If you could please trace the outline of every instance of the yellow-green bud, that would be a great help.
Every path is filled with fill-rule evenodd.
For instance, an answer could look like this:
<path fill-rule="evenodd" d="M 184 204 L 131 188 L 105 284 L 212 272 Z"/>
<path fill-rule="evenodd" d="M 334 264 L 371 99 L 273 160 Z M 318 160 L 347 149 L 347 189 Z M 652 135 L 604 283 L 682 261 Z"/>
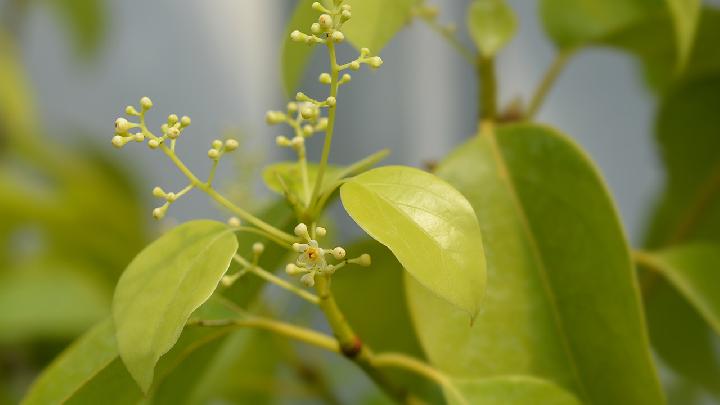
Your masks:
<path fill-rule="evenodd" d="M 347 21 L 352 18 L 352 13 L 348 10 L 343 10 L 341 14 L 341 19 L 343 22 Z"/>
<path fill-rule="evenodd" d="M 363 254 L 358 258 L 356 259 L 355 263 L 361 266 L 367 267 L 371 265 L 371 256 L 368 254 Z"/>
<path fill-rule="evenodd" d="M 283 136 L 277 136 L 276 139 L 276 144 L 279 146 L 290 146 L 291 144 L 290 140 L 287 137 Z"/>
<path fill-rule="evenodd" d="M 170 114 L 168 117 L 167 121 L 170 126 L 171 126 L 175 125 L 178 121 L 179 120 L 177 115 L 175 114 Z"/>
<path fill-rule="evenodd" d="M 334 42 L 338 43 L 342 42 L 345 38 L 343 33 L 339 31 L 336 31 L 332 33 L 331 38 Z"/>
<path fill-rule="evenodd" d="M 291 40 L 295 42 L 302 42 L 306 40 L 307 36 L 307 35 L 297 30 L 294 30 L 290 35 Z"/>
<path fill-rule="evenodd" d="M 174 202 L 177 198 L 176 194 L 172 192 L 168 193 L 165 198 L 167 199 L 166 200 L 170 202 Z"/>
<path fill-rule="evenodd" d="M 337 247 L 332 250 L 332 254 L 335 259 L 340 260 L 344 258 L 346 254 L 346 251 L 341 247 Z"/>
<path fill-rule="evenodd" d="M 318 237 L 322 237 L 326 236 L 327 232 L 328 231 L 324 228 L 319 226 L 315 228 L 315 232 Z"/>
<path fill-rule="evenodd" d="M 186 116 L 183 116 L 180 121 L 181 127 L 187 127 L 191 125 L 191 121 L 190 117 Z"/>
<path fill-rule="evenodd" d="M 321 73 L 323 74 L 320 74 L 318 79 L 320 83 L 329 85 L 331 82 L 331 78 L 330 74 L 326 73 Z"/>
<path fill-rule="evenodd" d="M 136 133 L 134 136 L 134 140 L 137 142 L 143 142 L 145 138 L 143 134 L 141 133 Z"/>
<path fill-rule="evenodd" d="M 165 216 L 167 209 L 167 205 L 162 205 L 164 206 L 160 207 L 154 209 L 152 214 L 154 218 L 158 220 L 163 218 Z"/>
<path fill-rule="evenodd" d="M 344 11 L 352 11 L 352 8 L 350 4 L 345 4 L 343 5 L 342 5 L 341 9 Z"/>
<path fill-rule="evenodd" d="M 217 140 L 213 140 L 212 144 L 211 144 L 213 149 L 219 150 L 223 146 L 223 142 L 221 140 L 215 139 Z"/>
<path fill-rule="evenodd" d="M 311 106 L 305 106 L 301 111 L 301 116 L 305 119 L 311 119 L 315 117 L 316 115 L 316 109 Z"/>
<path fill-rule="evenodd" d="M 146 97 L 142 97 L 144 98 L 141 98 L 140 103 L 141 108 L 145 111 L 151 109 L 153 105 L 153 104 L 150 98 Z"/>
<path fill-rule="evenodd" d="M 313 134 L 314 132 L 314 128 L 310 125 L 304 125 L 302 129 L 303 133 L 305 136 L 309 136 Z"/>
<path fill-rule="evenodd" d="M 241 222 L 239 218 L 232 216 L 234 217 L 230 217 L 227 222 L 229 226 L 236 228 L 241 226 Z"/>
<path fill-rule="evenodd" d="M 378 56 L 377 56 L 370 58 L 368 61 L 369 66 L 373 68 L 379 68 L 383 63 L 382 59 Z"/>
<path fill-rule="evenodd" d="M 135 116 L 139 115 L 139 113 L 135 108 L 135 107 L 128 105 L 125 109 L 126 114 Z"/>
<path fill-rule="evenodd" d="M 161 198 L 165 197 L 165 193 L 163 189 L 161 187 L 155 186 L 152 191 L 154 197 Z"/>
<path fill-rule="evenodd" d="M 130 127 L 130 123 L 124 118 L 117 118 L 115 122 L 115 125 L 116 133 L 120 134 L 124 134 L 128 131 Z"/>
<path fill-rule="evenodd" d="M 266 122 L 270 125 L 275 125 L 281 123 L 286 119 L 286 115 L 284 113 L 277 111 L 268 111 L 266 114 Z"/>
<path fill-rule="evenodd" d="M 170 139 L 176 139 L 178 138 L 180 134 L 180 130 L 177 127 L 173 126 L 167 130 L 167 134 Z"/>
<path fill-rule="evenodd" d="M 122 137 L 118 135 L 115 135 L 112 139 L 112 143 L 116 148 L 120 148 L 124 146 L 125 144 L 125 139 Z"/>
<path fill-rule="evenodd" d="M 303 223 L 299 223 L 294 229 L 294 231 L 295 235 L 300 236 L 308 236 L 308 231 L 307 226 Z"/>
<path fill-rule="evenodd" d="M 321 28 L 322 29 L 326 31 L 332 28 L 333 24 L 333 20 L 331 16 L 328 14 L 321 14 L 318 19 L 318 22 Z"/>
<path fill-rule="evenodd" d="M 352 78 L 350 74 L 346 73 L 342 75 L 341 81 L 343 84 L 351 81 Z"/>
<path fill-rule="evenodd" d="M 336 105 L 336 98 L 332 96 L 328 96 L 330 97 L 327 97 L 326 102 L 328 106 L 333 107 Z"/>
<path fill-rule="evenodd" d="M 263 253 L 264 249 L 265 248 L 263 244 L 259 242 L 257 242 L 253 244 L 252 248 L 253 252 L 255 255 L 259 255 Z"/>
<path fill-rule="evenodd" d="M 225 141 L 225 150 L 229 152 L 231 152 L 235 150 L 239 147 L 239 144 L 237 140 L 233 139 L 229 139 Z"/>
<path fill-rule="evenodd" d="M 210 159 L 217 159 L 219 156 L 220 155 L 218 150 L 216 149 L 210 149 L 207 154 Z"/>
<path fill-rule="evenodd" d="M 154 149 L 158 148 L 160 144 L 158 140 L 154 139 L 152 139 L 148 141 L 148 147 L 152 149 Z"/>
<path fill-rule="evenodd" d="M 289 113 L 293 113 L 297 111 L 298 109 L 298 104 L 295 102 L 289 102 L 287 105 L 287 110 Z"/>
<path fill-rule="evenodd" d="M 293 147 L 297 148 L 301 147 L 304 143 L 304 138 L 300 136 L 294 136 L 291 142 Z"/>
<path fill-rule="evenodd" d="M 163 134 L 167 133 L 169 127 L 167 123 L 165 123 L 161 125 L 161 130 Z"/>
<path fill-rule="evenodd" d="M 360 68 L 360 63 L 357 61 L 352 61 L 350 64 L 350 69 L 355 70 L 359 70 Z"/>
<path fill-rule="evenodd" d="M 361 52 L 360 53 L 362 57 L 368 56 L 370 53 L 370 52 L 369 48 L 363 47 L 365 48 L 361 48 Z"/>
<path fill-rule="evenodd" d="M 291 263 L 286 266 L 285 270 L 288 275 L 293 275 L 291 276 L 297 275 L 302 273 L 302 271 L 299 267 L 294 264 Z"/>
<path fill-rule="evenodd" d="M 321 33 L 321 28 L 319 24 L 320 23 L 313 23 L 311 26 L 311 32 L 315 34 L 317 34 Z"/>
<path fill-rule="evenodd" d="M 315 2 L 313 3 L 312 4 L 312 9 L 319 12 L 328 12 L 328 10 L 319 2 Z"/>
<path fill-rule="evenodd" d="M 309 287 L 313 287 L 315 283 L 314 275 L 314 271 L 306 274 L 302 276 L 300 280 L 305 286 Z"/>
<path fill-rule="evenodd" d="M 319 119 L 315 128 L 316 131 L 322 131 L 326 129 L 328 124 L 328 119 L 324 117 Z"/>

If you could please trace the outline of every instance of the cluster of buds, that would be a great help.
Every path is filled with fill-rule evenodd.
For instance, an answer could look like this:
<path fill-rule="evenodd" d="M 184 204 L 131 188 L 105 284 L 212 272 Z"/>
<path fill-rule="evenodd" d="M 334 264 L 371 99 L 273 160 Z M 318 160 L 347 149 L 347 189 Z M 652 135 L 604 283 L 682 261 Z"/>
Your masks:
<path fill-rule="evenodd" d="M 314 135 L 315 133 L 325 131 L 328 124 L 328 119 L 321 116 L 321 108 L 330 106 L 331 101 L 320 102 L 309 98 L 302 93 L 298 93 L 296 97 L 297 101 L 288 103 L 286 112 L 278 111 L 268 111 L 266 115 L 266 122 L 270 125 L 275 125 L 283 123 L 294 129 L 295 135 L 291 138 L 282 135 L 276 137 L 276 145 L 283 147 L 291 147 L 299 153 L 303 153 L 305 139 Z"/>
<path fill-rule="evenodd" d="M 211 143 L 211 149 L 208 150 L 207 155 L 212 161 L 217 161 L 226 153 L 232 152 L 236 150 L 239 146 L 238 140 L 232 139 L 228 139 L 224 141 L 217 139 Z"/>
<path fill-rule="evenodd" d="M 314 238 L 309 235 L 308 228 L 305 224 L 301 223 L 296 226 L 294 231 L 296 235 L 304 239 L 308 243 L 297 243 L 293 244 L 293 248 L 298 254 L 295 263 L 291 263 L 286 266 L 286 273 L 293 276 L 301 275 L 301 282 L 308 287 L 314 286 L 316 275 L 330 275 L 340 268 L 348 264 L 355 264 L 366 267 L 371 264 L 371 257 L 367 254 L 363 254 L 357 258 L 349 259 L 345 259 L 346 251 L 341 247 L 336 247 L 332 249 L 320 248 L 316 239 L 325 236 L 326 232 L 325 228 L 317 227 L 314 230 Z M 325 257 L 329 255 L 335 259 L 336 263 L 330 265 Z"/>
<path fill-rule="evenodd" d="M 311 45 L 323 43 L 324 44 L 329 42 L 338 43 L 345 41 L 345 36 L 340 30 L 345 22 L 347 22 L 352 17 L 351 6 L 346 4 L 342 4 L 342 1 L 335 1 L 333 9 L 327 9 L 319 2 L 313 2 L 312 8 L 321 13 L 316 22 L 310 26 L 311 34 L 307 34 L 297 30 L 293 31 L 290 36 L 293 41 L 305 43 Z"/>
<path fill-rule="evenodd" d="M 147 129 L 145 125 L 145 113 L 153 107 L 152 101 L 147 97 L 143 97 L 140 101 L 140 112 L 133 106 L 127 106 L 125 111 L 128 116 L 140 118 L 140 122 L 131 122 L 127 119 L 122 117 L 115 120 L 115 134 L 112 139 L 112 143 L 115 147 L 120 148 L 124 146 L 130 141 L 143 142 L 147 139 L 148 148 L 157 149 L 164 142 L 168 139 L 175 140 L 180 136 L 184 129 L 188 127 L 191 123 L 190 117 L 184 116 L 180 118 L 174 114 L 169 115 L 166 123 L 162 125 L 161 129 L 163 135 L 159 137 L 153 136 Z M 138 132 L 132 132 L 133 129 L 138 129 Z"/>

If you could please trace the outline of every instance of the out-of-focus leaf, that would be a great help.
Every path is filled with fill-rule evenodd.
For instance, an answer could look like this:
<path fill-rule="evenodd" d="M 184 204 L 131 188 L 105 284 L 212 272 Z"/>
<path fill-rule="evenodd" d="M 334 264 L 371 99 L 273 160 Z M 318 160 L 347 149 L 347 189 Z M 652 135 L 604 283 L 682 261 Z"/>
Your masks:
<path fill-rule="evenodd" d="M 365 240 L 347 247 L 348 255 L 352 257 L 366 252 L 372 256 L 372 266 L 367 269 L 350 269 L 338 272 L 333 278 L 332 288 L 339 306 L 361 340 L 378 352 L 400 352 L 422 360 L 424 355 L 416 336 L 408 311 L 404 291 L 402 266 L 387 248 L 374 240 Z M 438 403 L 438 391 L 434 384 L 422 378 L 404 373 L 395 373 L 398 383 L 410 388 L 417 394 L 427 398 L 430 403 Z"/>
<path fill-rule="evenodd" d="M 317 21 L 319 14 L 310 7 L 315 0 L 299 0 L 297 5 L 288 23 L 282 47 L 281 59 L 282 77 L 285 90 L 288 96 L 294 95 L 305 72 L 306 67 L 315 48 L 315 45 L 311 45 L 293 42 L 290 38 L 290 33 L 295 30 L 299 30 L 303 32 L 309 33 L 311 24 Z"/>
<path fill-rule="evenodd" d="M 488 261 L 488 290 L 480 313 L 472 327 L 465 322 L 463 314 L 419 288 L 408 284 L 408 299 L 420 340 L 429 358 L 435 365 L 456 378 L 481 378 L 512 374 L 533 375 L 553 382 L 575 394 L 582 401 L 592 403 L 661 404 L 664 400 L 649 353 L 648 341 L 628 249 L 615 209 L 602 179 L 586 154 L 564 136 L 547 127 L 524 124 L 504 127 L 474 138 L 451 154 L 440 166 L 437 173 L 465 194 L 475 209 L 483 234 Z"/>
<path fill-rule="evenodd" d="M 304 199 L 303 183 L 300 166 L 298 162 L 281 162 L 267 166 L 263 172 L 262 176 L 264 181 L 268 188 L 282 195 L 284 192 L 283 183 L 288 190 L 299 198 Z M 322 189 L 339 180 L 338 176 L 343 172 L 343 168 L 330 165 L 326 167 L 323 182 Z M 314 163 L 308 163 L 307 167 L 308 183 L 308 193 L 312 193 L 312 189 L 317 177 L 319 165 Z"/>
<path fill-rule="evenodd" d="M 71 338 L 83 332 L 90 326 L 108 315 L 110 307 L 110 289 L 103 282 L 93 278 L 89 272 L 79 272 L 72 263 L 67 263 L 57 260 L 40 260 L 3 272 L 0 276 L 0 316 L 0 343 L 22 342 L 42 338 Z"/>
<path fill-rule="evenodd" d="M 414 168 L 399 166 L 388 166 L 371 170 L 350 179 L 340 189 L 342 203 L 354 221 L 372 237 L 388 247 L 403 265 L 405 269 L 427 289 L 475 318 L 485 287 L 485 260 L 481 233 L 473 210 L 466 198 L 446 182 L 431 174 Z"/>
<path fill-rule="evenodd" d="M 65 24 L 73 40 L 77 52 L 82 56 L 88 56 L 97 51 L 104 38 L 108 24 L 106 12 L 106 5 L 104 0 L 46 0 L 57 12 L 59 17 Z"/>
<path fill-rule="evenodd" d="M 26 142 L 22 137 L 33 137 L 37 132 L 37 118 L 32 108 L 33 104 L 31 97 L 30 90 L 26 87 L 27 79 L 20 63 L 17 51 L 5 33 L 0 28 L 0 150 L 7 139 L 1 139 L 6 137 L 17 142 Z"/>
<path fill-rule="evenodd" d="M 471 380 L 459 380 L 454 382 L 470 405 L 531 405 L 535 404 L 552 405 L 581 405 L 580 401 L 573 395 L 552 382 L 529 376 L 502 376 Z M 460 405 L 451 395 L 445 394 L 450 405 Z"/>
<path fill-rule="evenodd" d="M 720 113 L 720 75 L 694 80 L 678 87 L 663 100 L 656 127 L 658 140 L 667 170 L 668 183 L 652 220 L 648 235 L 647 245 L 652 248 L 685 241 L 698 240 L 720 240 L 720 153 Z"/>
<path fill-rule="evenodd" d="M 674 24 L 676 46 L 678 54 L 678 59 L 680 67 L 684 66 L 689 58 L 691 53 L 699 19 L 700 20 L 701 0 L 666 0 Z"/>
<path fill-rule="evenodd" d="M 469 29 L 471 37 L 482 55 L 488 58 L 492 57 L 510 41 L 515 34 L 517 29 L 517 22 L 516 17 L 512 10 L 504 0 L 474 0 L 471 4 L 467 16 L 467 25 Z"/>
<path fill-rule="evenodd" d="M 150 390 L 156 361 L 175 344 L 190 314 L 209 298 L 227 269 L 238 247 L 238 242 L 230 229 L 222 223 L 211 221 L 191 221 L 171 230 L 142 251 L 130 264 L 119 280 L 113 300 L 113 312 L 119 351 L 123 361 L 144 392 Z"/>
<path fill-rule="evenodd" d="M 352 19 L 345 23 L 342 30 L 353 45 L 357 48 L 369 48 L 374 54 L 379 54 L 383 47 L 406 25 L 411 21 L 413 7 L 419 4 L 421 0 L 395 0 L 391 1 L 381 0 L 363 0 L 351 2 L 352 8 Z"/>

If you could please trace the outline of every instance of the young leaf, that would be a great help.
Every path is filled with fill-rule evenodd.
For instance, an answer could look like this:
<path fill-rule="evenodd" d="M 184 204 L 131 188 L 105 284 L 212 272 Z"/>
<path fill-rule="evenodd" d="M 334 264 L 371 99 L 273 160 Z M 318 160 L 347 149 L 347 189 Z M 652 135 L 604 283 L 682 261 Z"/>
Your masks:
<path fill-rule="evenodd" d="M 478 379 L 458 380 L 454 382 L 464 396 L 468 403 L 476 405 L 527 405 L 532 404 L 555 405 L 580 405 L 581 403 L 576 397 L 562 388 L 551 382 L 530 376 L 506 376 Z M 446 393 L 446 397 L 449 405 L 460 405 L 452 396 Z"/>
<path fill-rule="evenodd" d="M 159 358 L 175 344 L 190 314 L 209 298 L 229 266 L 238 246 L 237 240 L 230 229 L 222 223 L 202 220 L 188 222 L 170 231 L 143 250 L 130 264 L 119 280 L 113 300 L 113 316 L 117 333 L 118 349 L 123 361 L 144 392 L 148 391 L 152 382 L 155 366 Z"/>
<path fill-rule="evenodd" d="M 477 313 L 485 287 L 485 258 L 480 230 L 472 208 L 464 196 L 451 186 L 433 175 L 414 168 L 399 166 L 389 166 L 370 170 L 351 179 L 340 188 L 343 205 L 354 221 L 372 237 L 388 247 L 411 275 L 432 292 L 474 317 Z"/>
<path fill-rule="evenodd" d="M 452 153 L 440 166 L 437 173 L 468 197 L 478 217 L 488 258 L 488 289 L 482 310 L 471 329 L 464 321 L 462 314 L 411 283 L 407 287 L 410 307 L 421 342 L 429 359 L 438 367 L 456 378 L 480 378 L 508 374 L 531 374 L 551 381 L 571 391 L 583 402 L 598 404 L 662 404 L 664 400 L 651 359 L 635 278 L 626 242 L 615 209 L 600 175 L 584 153 L 568 139 L 549 127 L 522 124 L 498 128 L 496 132 L 476 137 Z"/>
<path fill-rule="evenodd" d="M 299 0 L 297 5 L 288 23 L 283 41 L 281 57 L 281 63 L 283 83 L 286 92 L 289 96 L 294 95 L 305 72 L 306 67 L 316 46 L 293 42 L 290 38 L 290 33 L 295 30 L 299 30 L 304 32 L 308 32 L 312 23 L 316 22 L 319 14 L 310 7 L 315 0 Z"/>
<path fill-rule="evenodd" d="M 674 26 L 676 45 L 678 56 L 678 64 L 682 69 L 690 57 L 700 16 L 701 4 L 701 0 L 666 0 Z"/>
<path fill-rule="evenodd" d="M 641 254 L 642 264 L 652 266 L 654 271 L 660 271 L 665 278 L 688 300 L 703 317 L 708 324 L 720 335 L 720 244 L 695 243 L 666 249 L 658 252 Z"/>
<path fill-rule="evenodd" d="M 492 58 L 501 49 L 506 45 L 516 32 L 517 28 L 517 22 L 516 17 L 512 10 L 507 4 L 505 0 L 474 0 L 471 4 L 467 16 L 467 24 L 471 37 L 482 55 L 487 58 Z"/>
<path fill-rule="evenodd" d="M 369 48 L 374 54 L 379 54 L 383 47 L 406 25 L 411 21 L 413 7 L 419 4 L 420 0 L 364 0 L 352 2 L 352 18 L 343 27 L 343 31 L 351 43 L 358 49 L 365 47 Z"/>
<path fill-rule="evenodd" d="M 267 166 L 263 171 L 262 176 L 265 183 L 269 189 L 282 195 L 284 192 L 283 184 L 293 194 L 301 198 L 304 196 L 302 178 L 300 166 L 298 162 L 280 162 Z M 323 188 L 341 179 L 337 176 L 342 173 L 343 168 L 335 166 L 327 165 L 323 181 Z M 307 169 L 309 188 L 309 192 L 311 192 L 318 172 L 318 165 L 314 163 L 307 163 Z"/>

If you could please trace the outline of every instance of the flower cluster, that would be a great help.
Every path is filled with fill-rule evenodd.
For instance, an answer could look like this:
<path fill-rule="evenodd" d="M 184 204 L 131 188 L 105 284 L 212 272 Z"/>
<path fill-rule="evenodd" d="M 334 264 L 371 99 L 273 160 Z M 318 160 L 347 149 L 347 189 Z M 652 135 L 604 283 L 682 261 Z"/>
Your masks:
<path fill-rule="evenodd" d="M 286 266 L 286 272 L 290 275 L 302 275 L 301 282 L 308 287 L 312 287 L 315 283 L 315 279 L 316 275 L 329 275 L 347 264 L 356 264 L 367 267 L 371 264 L 371 260 L 370 255 L 365 254 L 353 259 L 345 259 L 346 253 L 345 249 L 341 247 L 336 247 L 333 249 L 327 249 L 319 247 L 317 240 L 311 237 L 305 224 L 301 223 L 295 227 L 295 234 L 303 239 L 308 243 L 297 243 L 293 244 L 293 249 L 299 254 L 295 263 L 291 263 Z M 325 236 L 326 232 L 325 228 L 319 227 L 314 228 L 314 237 L 320 237 Z M 334 264 L 329 264 L 326 257 L 328 254 L 338 262 Z"/>

